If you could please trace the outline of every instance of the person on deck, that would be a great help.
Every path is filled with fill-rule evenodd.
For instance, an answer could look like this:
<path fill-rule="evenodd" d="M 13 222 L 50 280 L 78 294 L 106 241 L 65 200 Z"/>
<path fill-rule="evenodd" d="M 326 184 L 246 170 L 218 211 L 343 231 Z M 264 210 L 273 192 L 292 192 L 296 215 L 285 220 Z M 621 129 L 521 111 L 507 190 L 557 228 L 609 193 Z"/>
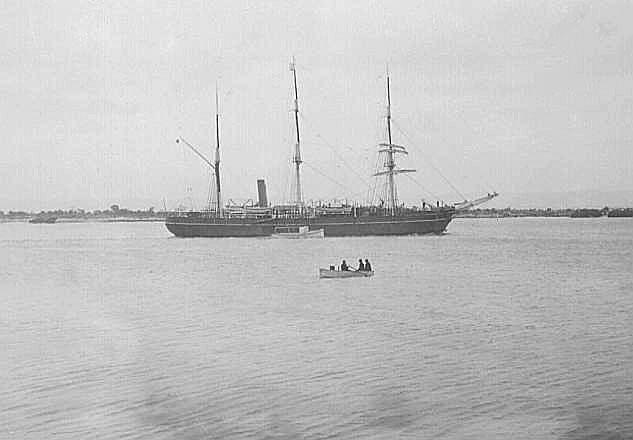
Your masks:
<path fill-rule="evenodd" d="M 359 261 L 358 269 L 356 270 L 361 271 L 365 271 L 365 266 L 361 258 L 360 260 L 359 258 L 358 263 Z"/>
<path fill-rule="evenodd" d="M 341 271 L 348 271 L 349 269 L 349 268 L 345 260 L 343 260 L 340 267 L 341 269 Z"/>
<path fill-rule="evenodd" d="M 372 268 L 370 263 L 367 258 L 366 260 L 365 258 L 364 270 L 367 271 L 372 271 Z"/>

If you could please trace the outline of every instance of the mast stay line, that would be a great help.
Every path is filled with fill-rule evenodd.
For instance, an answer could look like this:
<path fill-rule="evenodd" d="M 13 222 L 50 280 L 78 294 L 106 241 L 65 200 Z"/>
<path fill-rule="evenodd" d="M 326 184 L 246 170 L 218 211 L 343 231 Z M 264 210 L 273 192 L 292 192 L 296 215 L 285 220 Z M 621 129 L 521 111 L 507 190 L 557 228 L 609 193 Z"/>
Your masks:
<path fill-rule="evenodd" d="M 199 151 L 191 144 L 182 137 L 180 137 L 176 139 L 176 143 L 178 143 L 182 142 L 188 147 L 204 161 L 212 169 L 214 173 L 216 172 L 216 168 L 214 164 L 208 159 Z"/>

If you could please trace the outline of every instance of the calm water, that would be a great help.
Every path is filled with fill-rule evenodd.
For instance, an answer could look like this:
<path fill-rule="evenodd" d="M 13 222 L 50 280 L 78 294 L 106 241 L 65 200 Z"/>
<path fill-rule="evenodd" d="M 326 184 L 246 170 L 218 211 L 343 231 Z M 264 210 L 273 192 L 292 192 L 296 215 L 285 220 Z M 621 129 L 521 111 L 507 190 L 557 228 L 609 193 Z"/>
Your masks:
<path fill-rule="evenodd" d="M 454 221 L 445 236 L 386 238 L 339 238 L 315 240 L 235 239 L 173 239 L 160 223 L 110 224 L 0 225 L 0 439 L 322 439 L 326 438 L 555 439 L 633 439 L 633 221 L 629 219 L 487 219 Z M 317 267 L 340 263 L 341 256 L 351 262 L 368 257 L 377 272 L 372 279 L 318 280 Z"/>

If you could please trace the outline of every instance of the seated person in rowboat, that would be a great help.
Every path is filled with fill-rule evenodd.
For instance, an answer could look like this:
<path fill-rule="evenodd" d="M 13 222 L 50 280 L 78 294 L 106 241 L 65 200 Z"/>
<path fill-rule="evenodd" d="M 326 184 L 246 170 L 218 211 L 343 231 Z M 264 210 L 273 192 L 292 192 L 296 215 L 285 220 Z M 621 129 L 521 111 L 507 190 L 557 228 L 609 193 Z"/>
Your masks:
<path fill-rule="evenodd" d="M 349 268 L 345 260 L 343 260 L 341 264 L 340 269 L 342 271 L 348 271 L 349 269 Z"/>
<path fill-rule="evenodd" d="M 366 260 L 365 258 L 364 271 L 372 271 L 372 268 L 370 263 L 367 258 Z"/>
<path fill-rule="evenodd" d="M 365 266 L 361 258 L 360 260 L 359 258 L 358 263 L 359 261 L 358 269 L 356 270 L 361 271 L 365 271 Z"/>

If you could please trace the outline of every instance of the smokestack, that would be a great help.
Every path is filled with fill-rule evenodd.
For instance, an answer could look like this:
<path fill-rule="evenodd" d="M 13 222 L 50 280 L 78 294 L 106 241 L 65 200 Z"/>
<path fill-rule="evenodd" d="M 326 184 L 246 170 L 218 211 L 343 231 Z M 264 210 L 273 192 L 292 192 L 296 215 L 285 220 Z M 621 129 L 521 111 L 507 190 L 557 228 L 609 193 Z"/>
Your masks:
<path fill-rule="evenodd" d="M 267 193 L 265 181 L 264 179 L 258 179 L 257 181 L 258 195 L 258 206 L 261 207 L 267 207 L 268 205 L 267 197 Z"/>

